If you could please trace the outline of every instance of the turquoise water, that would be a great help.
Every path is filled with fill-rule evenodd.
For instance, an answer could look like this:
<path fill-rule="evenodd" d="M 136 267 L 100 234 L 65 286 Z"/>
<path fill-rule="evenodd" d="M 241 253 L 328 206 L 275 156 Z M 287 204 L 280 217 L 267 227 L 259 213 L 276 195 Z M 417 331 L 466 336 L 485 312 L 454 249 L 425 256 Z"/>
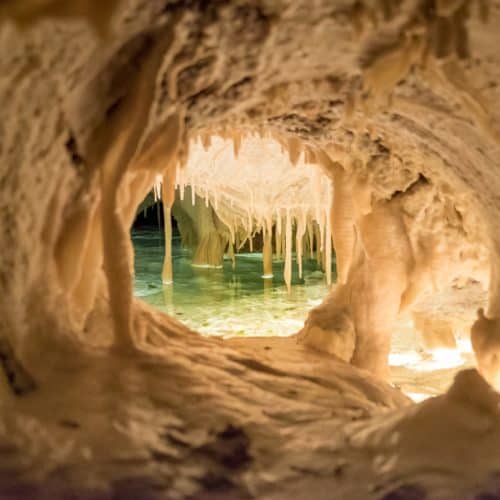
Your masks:
<path fill-rule="evenodd" d="M 237 254 L 235 270 L 230 259 L 225 260 L 222 269 L 198 268 L 191 266 L 192 252 L 180 246 L 180 237 L 174 237 L 172 250 L 174 283 L 170 285 L 162 285 L 161 278 L 164 244 L 162 231 L 149 229 L 132 230 L 132 239 L 135 251 L 135 273 L 134 294 L 150 304 L 177 318 L 193 329 L 205 335 L 218 335 L 226 337 L 242 335 L 251 336 L 286 336 L 297 332 L 302 326 L 309 310 L 321 302 L 328 292 L 325 276 L 314 259 L 304 259 L 303 279 L 299 279 L 297 264 L 294 259 L 291 292 L 287 292 L 283 277 L 284 261 L 274 261 L 273 266 L 273 279 L 262 279 L 262 255 L 258 253 Z M 333 269 L 332 276 L 333 281 L 336 275 Z"/>

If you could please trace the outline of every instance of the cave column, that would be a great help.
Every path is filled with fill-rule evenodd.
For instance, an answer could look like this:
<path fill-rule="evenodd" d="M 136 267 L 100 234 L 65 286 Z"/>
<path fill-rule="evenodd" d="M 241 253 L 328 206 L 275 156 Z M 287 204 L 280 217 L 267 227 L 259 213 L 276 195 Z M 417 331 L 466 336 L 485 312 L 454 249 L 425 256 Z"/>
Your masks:
<path fill-rule="evenodd" d="M 171 164 L 166 170 L 165 174 L 162 181 L 162 197 L 164 221 L 165 245 L 165 250 L 162 274 L 162 281 L 164 285 L 173 284 L 172 257 L 172 230 L 171 211 L 175 198 L 175 184 L 176 170 L 175 165 Z"/>
<path fill-rule="evenodd" d="M 263 274 L 262 278 L 269 279 L 273 277 L 272 260 L 272 229 L 271 231 L 267 228 L 263 228 L 262 232 L 263 236 Z"/>
<path fill-rule="evenodd" d="M 351 296 L 351 309 L 356 331 L 356 344 L 352 360 L 353 364 L 385 378 L 389 376 L 388 358 L 392 331 L 399 312 L 402 297 L 409 284 L 409 273 L 413 263 L 413 254 L 397 198 L 386 201 L 380 201 L 374 204 L 371 212 L 359 219 L 358 226 L 361 241 L 355 243 L 356 260 L 352 260 L 352 267 L 349 271 L 348 280 Z"/>
<path fill-rule="evenodd" d="M 163 284 L 167 285 L 173 283 L 172 261 L 172 235 L 171 212 L 171 207 L 164 203 L 163 206 L 164 222 L 165 244 L 165 250 L 162 274 L 162 280 Z"/>
<path fill-rule="evenodd" d="M 368 370 L 382 378 L 387 378 L 389 374 L 388 359 L 392 330 L 399 311 L 402 296 L 408 285 L 408 275 L 413 258 L 405 226 L 397 206 L 397 200 L 379 201 L 369 213 L 359 218 L 357 223 L 360 239 L 355 241 L 345 284 L 339 283 L 330 296 L 319 306 L 311 312 L 300 335 L 301 340 L 314 347 L 331 352 L 359 367 Z"/>

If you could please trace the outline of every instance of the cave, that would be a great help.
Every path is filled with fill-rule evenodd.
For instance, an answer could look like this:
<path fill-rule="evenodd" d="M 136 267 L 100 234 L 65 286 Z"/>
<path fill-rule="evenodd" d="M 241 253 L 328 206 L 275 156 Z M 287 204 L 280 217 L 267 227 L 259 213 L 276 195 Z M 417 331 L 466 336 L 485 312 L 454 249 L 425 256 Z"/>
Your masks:
<path fill-rule="evenodd" d="M 168 207 L 162 200 L 163 179 L 159 177 L 153 188 L 139 206 L 132 229 L 135 267 L 134 295 L 179 319 L 192 329 L 202 334 L 229 337 L 289 336 L 300 330 L 310 308 L 319 304 L 327 294 L 335 276 L 335 259 L 329 222 L 332 191 L 331 180 L 317 165 L 306 163 L 304 155 L 299 156 L 297 164 L 292 165 L 282 146 L 272 139 L 250 136 L 241 139 L 239 149 L 235 150 L 233 142 L 209 135 L 205 140 L 191 143 L 189 157 L 185 166 L 177 171 L 172 206 Z"/>
<path fill-rule="evenodd" d="M 500 175 L 500 29 L 500 2 L 493 0 L 176 1 L 172 0 L 7 0 L 0 5 L 0 365 L 0 499 L 103 499 L 491 499 L 500 498 Z"/>

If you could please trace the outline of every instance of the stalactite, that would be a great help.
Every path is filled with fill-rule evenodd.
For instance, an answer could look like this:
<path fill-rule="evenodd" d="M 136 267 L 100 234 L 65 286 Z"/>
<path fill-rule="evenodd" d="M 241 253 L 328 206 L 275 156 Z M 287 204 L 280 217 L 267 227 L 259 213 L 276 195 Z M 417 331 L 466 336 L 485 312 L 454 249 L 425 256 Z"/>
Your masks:
<path fill-rule="evenodd" d="M 172 236 L 171 213 L 171 208 L 163 204 L 164 223 L 165 245 L 164 264 L 163 262 L 162 280 L 163 284 L 170 284 L 173 282 L 172 263 Z"/>
<path fill-rule="evenodd" d="M 284 279 L 289 293 L 291 289 L 292 267 L 292 222 L 291 217 L 290 210 L 287 210 L 286 215 L 285 243 L 285 256 Z"/>
<path fill-rule="evenodd" d="M 162 186 L 162 194 L 164 223 L 165 245 L 165 250 L 162 274 L 162 282 L 165 284 L 170 284 L 173 282 L 172 261 L 172 235 L 171 214 L 171 210 L 175 197 L 175 180 L 174 176 L 176 172 L 174 168 L 170 168 L 166 173 L 163 179 Z"/>
<path fill-rule="evenodd" d="M 279 209 L 277 212 L 275 230 L 275 252 L 277 260 L 281 259 L 282 251 L 282 234 L 281 236 L 282 230 L 281 215 Z"/>
<path fill-rule="evenodd" d="M 282 258 L 286 258 L 286 214 L 285 217 L 285 230 L 282 229 L 280 239 L 281 237 L 281 252 Z"/>
<path fill-rule="evenodd" d="M 309 221 L 307 225 L 307 229 L 309 248 L 309 253 L 310 259 L 314 259 L 314 225 L 313 227 L 314 222 L 313 221 Z"/>
<path fill-rule="evenodd" d="M 263 228 L 262 232 L 263 240 L 263 278 L 267 279 L 273 277 L 272 261 L 272 232 L 267 229 L 268 228 Z"/>
<path fill-rule="evenodd" d="M 324 256 L 325 250 L 325 239 L 326 221 L 326 217 L 324 211 L 322 211 L 320 215 L 320 221 L 319 219 L 318 224 L 320 235 L 320 242 L 321 252 Z"/>
<path fill-rule="evenodd" d="M 310 253 L 309 244 L 308 234 L 307 229 L 307 222 L 306 225 L 304 233 L 302 239 L 302 255 L 303 259 L 308 257 Z"/>
<path fill-rule="evenodd" d="M 318 265 L 321 265 L 322 261 L 322 254 L 321 235 L 319 225 L 317 222 L 314 226 L 315 252 L 316 250 L 316 261 Z"/>
<path fill-rule="evenodd" d="M 288 152 L 290 160 L 290 161 L 294 167 L 298 163 L 301 153 L 301 140 L 295 137 L 293 137 L 288 140 Z"/>
<path fill-rule="evenodd" d="M 327 210 L 325 226 L 325 251 L 324 249 L 325 257 L 325 266 L 326 280 L 328 285 L 331 285 L 332 281 L 332 242 L 331 219 L 331 209 L 332 201 L 331 190 L 329 190 L 328 210 Z"/>
<path fill-rule="evenodd" d="M 233 152 L 234 156 L 236 159 L 238 158 L 241 147 L 241 136 L 239 133 L 235 133 L 233 139 Z"/>
<path fill-rule="evenodd" d="M 302 279 L 303 275 L 303 235 L 299 236 L 297 231 L 296 238 L 296 255 L 298 267 L 298 274 L 300 279 Z"/>
<path fill-rule="evenodd" d="M 185 185 L 183 177 L 179 185 L 179 196 L 181 201 L 185 200 L 184 199 L 185 193 Z"/>
<path fill-rule="evenodd" d="M 232 264 L 232 269 L 234 270 L 236 267 L 236 260 L 235 256 L 234 243 L 230 241 L 228 243 L 228 255 L 231 260 Z"/>
<path fill-rule="evenodd" d="M 296 231 L 296 257 L 298 268 L 299 278 L 302 279 L 303 275 L 303 239 L 306 228 L 305 214 L 303 213 L 298 216 Z"/>
<path fill-rule="evenodd" d="M 309 161 L 318 160 L 316 152 L 309 148 L 305 152 L 302 142 L 296 138 L 275 140 L 253 130 L 245 136 L 237 131 L 226 132 L 210 130 L 210 144 L 205 140 L 204 146 L 199 143 L 204 137 L 203 133 L 191 144 L 193 156 L 187 163 L 179 184 L 185 183 L 191 187 L 193 200 L 195 195 L 205 200 L 205 205 L 212 206 L 231 235 L 231 240 L 236 243 L 236 252 L 248 244 L 250 252 L 254 251 L 256 232 L 267 231 L 271 234 L 271 244 L 277 258 L 284 258 L 286 250 L 285 212 L 289 210 L 292 221 L 292 244 L 297 248 L 299 275 L 303 275 L 304 248 L 308 248 L 305 233 L 313 230 L 311 225 L 317 220 L 323 234 L 326 217 L 324 213 L 327 195 L 327 183 L 317 167 L 306 163 L 306 156 Z M 278 151 L 278 144 L 284 144 L 296 166 L 290 170 L 290 158 Z M 269 165 L 262 165 L 270 175 L 261 175 L 256 167 L 264 160 Z M 240 161 L 235 176 L 235 146 L 239 150 Z M 314 238 L 310 238 L 308 254 L 314 252 Z M 239 231 L 239 240 L 235 242 L 235 235 Z M 321 247 L 321 238 L 317 239 L 322 254 Z M 272 243 L 273 224 L 275 241 Z M 263 145 L 264 151 L 259 150 Z"/>
<path fill-rule="evenodd" d="M 207 133 L 201 135 L 202 144 L 205 151 L 208 151 L 212 143 L 211 136 L 211 134 Z"/>

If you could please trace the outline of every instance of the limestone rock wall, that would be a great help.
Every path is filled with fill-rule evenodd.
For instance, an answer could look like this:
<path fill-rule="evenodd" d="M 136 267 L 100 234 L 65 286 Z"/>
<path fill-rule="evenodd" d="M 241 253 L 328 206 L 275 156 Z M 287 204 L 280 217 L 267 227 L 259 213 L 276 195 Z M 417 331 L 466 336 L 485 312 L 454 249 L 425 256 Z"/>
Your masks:
<path fill-rule="evenodd" d="M 345 359 L 383 375 L 390 324 L 401 307 L 407 307 L 423 288 L 464 274 L 482 280 L 489 288 L 489 305 L 472 328 L 480 370 L 498 387 L 500 299 L 498 274 L 500 202 L 498 107 L 500 5 L 495 1 L 407 1 L 173 2 L 164 0 L 108 2 L 47 0 L 40 2 L 4 2 L 0 10 L 0 334 L 10 377 L 1 391 L 14 414 L 24 403 L 27 423 L 21 426 L 5 417 L 5 436 L 11 428 L 23 439 L 10 447 L 18 453 L 24 442 L 32 444 L 27 457 L 44 456 L 43 450 L 52 449 L 49 431 L 43 445 L 35 428 L 50 429 L 53 413 L 83 414 L 81 393 L 88 389 L 88 400 L 118 420 L 115 429 L 126 461 L 129 429 L 140 429 L 132 440 L 152 477 L 150 456 L 163 427 L 148 435 L 148 423 L 162 412 L 173 417 L 164 425 L 172 432 L 174 445 L 153 461 L 165 464 L 176 455 L 183 473 L 164 476 L 162 486 L 184 497 L 219 487 L 232 463 L 238 463 L 236 477 L 223 485 L 243 496 L 257 496 L 270 484 L 300 486 L 304 496 L 316 487 L 319 495 L 336 483 L 330 449 L 325 450 L 326 429 L 335 435 L 348 419 L 354 403 L 365 423 L 356 442 L 363 448 L 387 443 L 393 429 L 415 437 L 415 429 L 390 420 L 388 433 L 369 434 L 366 418 L 406 402 L 395 390 L 342 363 L 339 383 L 331 385 L 337 368 L 324 364 L 319 377 L 314 364 L 323 357 L 298 350 L 303 375 L 289 378 L 292 362 L 277 349 L 272 362 L 264 350 L 217 345 L 214 340 L 201 339 L 168 317 L 159 317 L 131 299 L 131 244 L 127 233 L 136 209 L 159 173 L 172 185 L 176 165 L 186 162 L 189 139 L 201 133 L 231 137 L 231 128 L 267 131 L 283 143 L 293 164 L 303 149 L 347 192 L 339 194 L 338 216 L 332 227 L 340 230 L 342 285 L 308 321 L 306 328 L 322 318 L 319 331 L 347 333 Z M 455 426 L 467 447 L 474 446 L 476 432 L 485 431 L 496 443 L 495 394 L 474 375 L 457 379 L 456 388 L 440 400 L 445 408 L 470 416 Z M 78 482 L 89 456 L 101 449 L 99 437 L 110 435 L 105 423 L 80 442 L 91 450 L 71 455 Z M 435 421 L 440 402 L 412 412 L 402 411 L 402 422 Z M 398 454 L 388 452 L 393 459 L 382 470 L 387 495 L 398 486 Z M 409 446 L 405 464 L 414 472 L 426 467 L 426 456 Z M 460 466 L 455 463 L 444 475 L 448 489 L 459 488 Z M 151 362 L 170 384 L 168 390 L 152 389 L 158 379 L 147 374 Z M 289 446 L 297 453 L 308 443 L 303 460 L 292 461 L 282 436 L 298 436 Z M 283 405 L 294 414 L 293 422 L 278 411 L 264 417 L 263 408 Z M 226 439 L 246 454 L 227 460 Z M 128 373 L 122 363 L 141 367 L 117 385 L 116 373 Z M 148 410 L 125 404 L 143 393 Z M 351 476 L 350 498 L 366 496 Z M 191 428 L 204 429 L 211 438 L 205 440 L 189 434 Z M 72 392 L 60 389 L 63 372 L 72 383 Z M 494 461 L 483 465 L 485 477 L 493 478 Z M 430 488 L 433 479 L 415 473 L 414 477 Z M 290 489 L 274 489 L 275 498 L 289 496 Z M 106 389 L 87 385 L 89 373 Z M 222 420 L 244 430 L 217 427 Z M 26 398 L 22 404 L 14 398 L 12 388 Z M 343 408 L 332 421 L 331 405 Z M 482 427 L 469 426 L 477 413 Z M 451 448 L 442 440 L 443 457 Z M 46 412 L 50 400 L 56 412 Z M 48 463 L 58 463 L 55 451 Z M 197 472 L 183 466 L 196 463 Z M 331 394 L 347 395 L 332 401 Z"/>

